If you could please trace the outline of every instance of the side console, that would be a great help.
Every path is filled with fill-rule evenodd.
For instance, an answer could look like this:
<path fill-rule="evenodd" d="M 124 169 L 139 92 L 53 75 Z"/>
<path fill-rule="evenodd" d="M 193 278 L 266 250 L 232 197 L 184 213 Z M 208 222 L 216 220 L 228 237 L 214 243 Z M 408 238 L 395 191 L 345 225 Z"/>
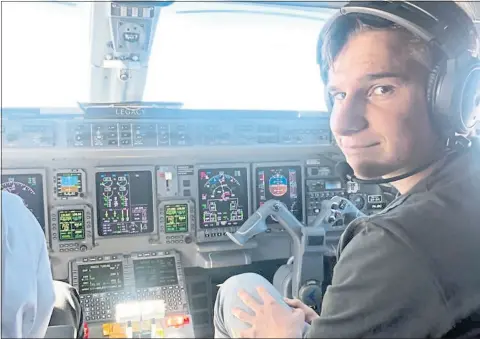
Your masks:
<path fill-rule="evenodd" d="M 123 302 L 146 300 L 164 300 L 166 308 L 166 318 L 173 317 L 177 320 L 180 316 L 185 322 L 179 326 L 193 336 L 193 326 L 191 318 L 184 272 L 179 253 L 173 250 L 169 251 L 159 251 L 137 252 L 129 254 L 115 254 L 100 256 L 92 256 L 76 259 L 70 263 L 70 282 L 79 292 L 82 306 L 85 313 L 85 320 L 90 323 L 102 322 L 100 323 L 114 322 L 116 305 Z"/>

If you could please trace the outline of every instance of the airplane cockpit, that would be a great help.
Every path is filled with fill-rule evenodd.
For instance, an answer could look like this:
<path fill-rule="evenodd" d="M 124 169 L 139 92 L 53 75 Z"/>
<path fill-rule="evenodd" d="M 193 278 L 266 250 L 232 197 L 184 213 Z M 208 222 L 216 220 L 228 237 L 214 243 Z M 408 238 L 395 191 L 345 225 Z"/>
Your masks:
<path fill-rule="evenodd" d="M 90 337 L 128 338 L 127 323 L 140 333 L 151 329 L 150 318 L 156 318 L 156 337 L 213 337 L 213 304 L 219 286 L 232 275 L 255 271 L 271 282 L 286 297 L 296 297 L 318 311 L 335 266 L 336 248 L 349 219 L 381 212 L 398 194 L 391 186 L 342 181 L 334 167 L 344 158 L 333 138 L 323 96 L 324 91 L 315 57 L 319 30 L 343 2 L 193 2 L 172 1 L 54 2 L 11 2 L 2 4 L 2 158 L 1 189 L 19 195 L 38 221 L 45 235 L 54 279 L 68 282 L 78 291 Z M 148 305 L 142 310 L 131 305 Z"/>

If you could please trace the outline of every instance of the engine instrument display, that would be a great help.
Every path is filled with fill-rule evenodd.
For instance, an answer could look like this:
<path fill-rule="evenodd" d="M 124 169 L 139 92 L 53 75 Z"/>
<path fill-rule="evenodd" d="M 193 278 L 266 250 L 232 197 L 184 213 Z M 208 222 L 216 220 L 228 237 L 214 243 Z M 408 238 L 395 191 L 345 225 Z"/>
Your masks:
<path fill-rule="evenodd" d="M 57 197 L 62 198 L 67 198 L 78 197 L 83 195 L 84 189 L 84 184 L 81 172 L 60 172 L 56 174 L 56 193 Z"/>
<path fill-rule="evenodd" d="M 37 173 L 38 174 L 23 174 L 1 175 L 1 182 L 2 189 L 21 197 L 26 207 L 33 213 L 45 233 L 45 223 L 44 196 L 43 179 L 42 175 Z"/>
<path fill-rule="evenodd" d="M 123 266 L 122 262 L 112 262 L 108 263 L 100 263 L 94 264 L 78 265 L 79 283 L 79 294 L 89 294 L 121 291 L 124 287 L 124 283 Z"/>
<path fill-rule="evenodd" d="M 303 195 L 302 188 L 302 166 L 274 166 L 272 167 L 260 167 L 256 168 L 256 186 L 257 208 L 264 204 L 267 201 L 273 199 L 283 202 L 299 221 L 303 221 L 303 206 L 302 199 Z"/>
<path fill-rule="evenodd" d="M 174 257 L 161 257 L 159 258 L 155 258 L 139 260 L 134 260 L 134 266 L 135 288 L 147 288 L 169 286 L 178 284 L 178 279 L 176 265 Z"/>
<path fill-rule="evenodd" d="M 198 174 L 199 191 L 200 199 L 199 203 L 200 221 L 200 228 L 226 227 L 233 226 L 240 226 L 245 222 L 248 217 L 248 189 L 247 168 L 239 167 L 241 168 L 203 169 L 199 169 Z"/>
<path fill-rule="evenodd" d="M 188 204 L 168 204 L 170 205 L 165 205 L 164 209 L 165 219 L 165 233 L 171 233 L 188 232 L 188 217 L 189 219 L 188 210 Z"/>
<path fill-rule="evenodd" d="M 98 234 L 102 236 L 151 233 L 154 229 L 153 210 L 152 175 L 151 171 L 145 170 L 143 171 L 124 171 L 100 172 L 96 173 L 96 182 L 97 202 Z"/>
<path fill-rule="evenodd" d="M 60 241 L 85 240 L 85 214 L 83 209 L 73 209 L 69 210 L 58 210 L 59 236 Z"/>

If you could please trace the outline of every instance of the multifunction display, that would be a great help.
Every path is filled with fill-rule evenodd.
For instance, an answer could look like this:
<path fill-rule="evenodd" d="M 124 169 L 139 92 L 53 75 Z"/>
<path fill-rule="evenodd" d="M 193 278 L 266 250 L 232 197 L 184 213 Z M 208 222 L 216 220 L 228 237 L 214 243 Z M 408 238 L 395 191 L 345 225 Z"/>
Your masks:
<path fill-rule="evenodd" d="M 273 199 L 283 202 L 299 221 L 303 221 L 302 186 L 302 170 L 301 166 L 277 166 L 273 167 L 260 167 L 256 169 L 256 186 L 257 208 L 264 204 L 267 201 Z"/>
<path fill-rule="evenodd" d="M 85 240 L 85 213 L 83 209 L 73 209 L 69 210 L 62 210 L 58 211 L 59 235 L 59 241 Z"/>
<path fill-rule="evenodd" d="M 77 197 L 81 195 L 84 190 L 83 188 L 84 184 L 82 178 L 82 174 L 74 172 L 62 172 L 56 174 L 56 193 L 59 198 L 64 198 Z"/>
<path fill-rule="evenodd" d="M 173 257 L 161 257 L 159 258 L 154 258 L 138 260 L 134 260 L 134 266 L 135 288 L 147 288 L 169 286 L 178 284 L 178 279 L 175 258 Z"/>
<path fill-rule="evenodd" d="M 170 205 L 165 205 L 164 209 L 165 217 L 165 233 L 173 233 L 188 232 L 188 219 L 189 217 L 188 212 L 188 204 L 168 204 Z"/>
<path fill-rule="evenodd" d="M 112 262 L 108 263 L 102 263 L 94 264 L 78 265 L 79 283 L 79 294 L 89 294 L 111 292 L 117 292 L 123 290 L 124 286 L 124 279 L 123 266 L 122 262 Z"/>
<path fill-rule="evenodd" d="M 102 172 L 96 173 L 98 232 L 99 236 L 104 236 L 149 233 L 154 231 L 153 212 L 152 173 L 149 171 L 117 171 L 113 172 Z"/>
<path fill-rule="evenodd" d="M 43 178 L 41 174 L 13 174 L 11 175 L 2 175 L 1 177 L 2 185 L 1 183 L 2 189 L 21 197 L 26 207 L 31 211 L 38 221 L 44 232 L 45 232 L 45 218 L 43 184 Z"/>
<path fill-rule="evenodd" d="M 247 168 L 202 169 L 198 171 L 198 177 L 200 201 L 199 200 L 200 224 L 200 228 L 224 227 L 233 226 L 241 226 L 248 217 L 248 189 Z"/>

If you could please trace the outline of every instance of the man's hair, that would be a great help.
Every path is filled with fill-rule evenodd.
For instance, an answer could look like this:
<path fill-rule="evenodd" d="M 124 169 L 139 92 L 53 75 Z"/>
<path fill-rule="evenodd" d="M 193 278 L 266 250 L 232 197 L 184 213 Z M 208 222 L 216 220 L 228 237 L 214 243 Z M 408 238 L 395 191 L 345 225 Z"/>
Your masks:
<path fill-rule="evenodd" d="M 431 47 L 422 39 L 404 28 L 388 20 L 364 14 L 349 14 L 338 17 L 325 34 L 320 48 L 320 59 L 323 82 L 328 83 L 328 73 L 339 53 L 347 43 L 349 39 L 357 34 L 368 31 L 388 31 L 397 32 L 405 37 L 407 42 L 407 47 L 412 58 L 431 71 L 440 56 L 437 51 L 433 51 Z M 474 4 L 470 2 L 455 2 L 468 16 L 473 22 L 474 14 Z M 473 35 L 468 43 L 469 49 L 473 55 L 478 55 L 478 39 Z"/>
<path fill-rule="evenodd" d="M 432 49 L 424 40 L 402 27 L 388 20 L 370 15 L 362 14 L 350 14 L 339 16 L 333 23 L 325 33 L 319 47 L 319 60 L 323 82 L 328 84 L 328 74 L 336 58 L 347 43 L 351 37 L 363 32 L 370 31 L 383 31 L 398 32 L 405 40 L 409 55 L 428 71 L 432 71 L 439 59 L 442 55 L 437 51 Z M 455 2 L 466 14 L 473 22 L 474 14 L 474 4 L 469 2 Z M 479 50 L 477 35 L 473 35 L 468 43 L 468 48 L 473 55 L 478 56 Z M 436 130 L 442 134 L 448 130 L 448 121 L 434 121 Z"/>

